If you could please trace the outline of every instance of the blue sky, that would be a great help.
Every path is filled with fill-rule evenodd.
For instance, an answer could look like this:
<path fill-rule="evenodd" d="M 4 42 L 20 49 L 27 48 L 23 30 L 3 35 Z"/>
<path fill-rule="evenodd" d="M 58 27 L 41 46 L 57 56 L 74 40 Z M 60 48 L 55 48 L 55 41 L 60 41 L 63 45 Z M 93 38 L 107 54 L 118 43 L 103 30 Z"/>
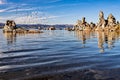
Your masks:
<path fill-rule="evenodd" d="M 103 11 L 105 15 L 105 19 L 111 13 L 115 16 L 118 21 L 120 20 L 120 0 L 0 0 L 0 22 L 4 22 L 4 24 L 7 19 L 14 20 L 18 24 L 75 24 L 76 22 L 76 20 L 83 18 L 81 17 L 86 17 L 86 21 L 89 22 L 93 22 L 97 23 L 98 21 L 98 15 L 99 11 Z"/>

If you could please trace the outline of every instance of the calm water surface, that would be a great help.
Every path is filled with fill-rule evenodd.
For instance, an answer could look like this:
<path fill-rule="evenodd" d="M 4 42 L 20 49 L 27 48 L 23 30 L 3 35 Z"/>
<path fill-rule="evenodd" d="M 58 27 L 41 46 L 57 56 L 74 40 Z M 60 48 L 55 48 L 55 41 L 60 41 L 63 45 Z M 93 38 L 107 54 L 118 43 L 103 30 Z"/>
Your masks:
<path fill-rule="evenodd" d="M 109 69 L 120 68 L 120 33 L 114 32 L 109 33 L 107 32 L 79 32 L 81 31 L 74 32 L 70 32 L 62 30 L 50 31 L 44 31 L 44 33 L 40 34 L 3 34 L 1 29 L 0 31 L 0 78 L 3 79 L 15 79 L 17 80 L 22 78 L 36 75 L 51 74 L 67 71 L 71 71 L 85 69 L 89 68 L 100 69 Z"/>

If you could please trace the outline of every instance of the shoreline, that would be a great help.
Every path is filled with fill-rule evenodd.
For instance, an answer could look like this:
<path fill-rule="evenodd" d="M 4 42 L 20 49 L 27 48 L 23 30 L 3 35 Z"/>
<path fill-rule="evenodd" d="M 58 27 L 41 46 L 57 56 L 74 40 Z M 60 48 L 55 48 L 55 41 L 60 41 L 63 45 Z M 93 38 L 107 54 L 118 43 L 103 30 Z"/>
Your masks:
<path fill-rule="evenodd" d="M 28 78 L 20 79 L 23 80 L 119 80 L 120 79 L 119 74 L 120 69 L 103 70 L 91 69 L 83 69 L 84 70 L 69 71 L 71 72 L 67 71 L 69 72 L 64 72 L 55 74 L 51 74 L 39 76 L 40 75 L 32 76 Z"/>
<path fill-rule="evenodd" d="M 4 76 L 5 77 L 1 77 L 2 75 L 0 76 L 0 79 L 5 80 L 120 80 L 120 75 L 119 77 L 120 71 L 120 69 L 116 68 L 117 69 L 109 69 L 105 70 L 101 69 L 84 69 L 72 71 L 68 71 L 58 72 L 56 71 L 55 73 L 51 73 L 47 74 L 49 73 L 44 74 L 40 74 L 39 72 L 39 74 L 29 75 L 29 74 L 23 77 L 22 76 L 17 78 L 16 76 L 16 79 L 14 75 L 18 75 L 17 76 L 19 75 L 14 73 L 14 71 L 11 75 L 11 73 L 7 73 L 7 72 L 4 74 L 3 75 L 6 75 L 6 77 Z"/>

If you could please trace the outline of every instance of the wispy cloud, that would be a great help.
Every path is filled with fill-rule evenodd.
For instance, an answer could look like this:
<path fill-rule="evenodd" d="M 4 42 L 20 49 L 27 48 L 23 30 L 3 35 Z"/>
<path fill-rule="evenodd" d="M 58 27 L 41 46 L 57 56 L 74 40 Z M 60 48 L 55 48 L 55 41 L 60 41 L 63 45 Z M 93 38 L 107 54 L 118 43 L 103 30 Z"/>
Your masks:
<path fill-rule="evenodd" d="M 7 11 L 7 9 L 2 9 L 1 8 L 0 13 L 3 12 Z"/>
<path fill-rule="evenodd" d="M 16 17 L 14 20 L 17 22 L 15 23 L 22 24 L 47 24 L 45 23 L 49 21 L 50 18 L 50 20 L 61 17 L 59 16 L 51 16 L 53 15 L 49 16 L 45 16 L 37 15 L 36 14 L 35 12 L 33 15 L 26 16 Z"/>
<path fill-rule="evenodd" d="M 6 11 L 9 12 L 16 12 L 25 11 L 29 11 L 37 9 L 35 8 L 28 8 L 24 9 L 26 8 L 22 9 L 21 7 L 21 9 L 16 7 L 16 8 Z"/>
<path fill-rule="evenodd" d="M 15 4 L 11 3 L 7 3 L 3 6 L 5 6 L 5 8 L 0 9 L 0 13 L 7 12 L 12 12 L 21 11 L 25 11 L 34 10 L 35 8 L 26 7 L 29 5 L 25 4 L 17 4 L 13 3 Z M 7 5 L 6 6 L 6 4 L 7 4 Z M 1 4 L 1 6 L 2 6 L 2 5 Z"/>
<path fill-rule="evenodd" d="M 13 7 L 7 7 L 9 8 L 0 9 L 0 13 L 10 11 L 8 10 L 15 8 Z"/>
<path fill-rule="evenodd" d="M 61 0 L 50 0 L 52 1 L 48 1 L 48 3 L 53 3 L 63 1 Z"/>
<path fill-rule="evenodd" d="M 4 0 L 0 0 L 0 5 L 3 4 L 4 4 L 8 1 Z"/>
<path fill-rule="evenodd" d="M 49 3 L 53 3 L 63 1 L 61 0 L 28 0 L 24 1 L 26 2 L 30 3 L 28 2 L 32 3 L 30 2 L 34 3 L 38 3 L 39 2 L 44 4 Z"/>
<path fill-rule="evenodd" d="M 4 0 L 0 0 L 0 4 L 5 4 L 4 6 L 6 7 L 3 7 L 3 5 L 0 6 L 0 13 L 4 14 L 4 13 L 7 15 L 2 15 L 4 16 L 0 17 L 0 22 L 4 22 L 5 24 L 6 20 L 16 20 L 14 21 L 18 24 L 29 24 L 29 23 L 33 24 L 37 24 L 41 23 L 43 24 L 49 21 L 51 22 L 56 19 L 64 16 L 61 15 L 63 14 L 53 14 L 47 11 L 51 10 L 54 10 L 55 7 L 56 9 L 56 3 L 61 1 L 63 0 L 42 0 L 38 1 L 40 0 L 35 0 L 36 1 L 32 3 L 38 2 L 37 1 L 45 4 L 45 5 L 42 4 L 43 5 L 39 5 L 37 6 L 33 4 L 32 5 L 30 1 L 34 1 L 34 0 L 27 0 L 23 3 L 21 2 L 17 2 L 17 4 L 14 0 L 14 2 L 9 1 L 11 0 L 6 1 Z M 57 7 L 58 7 L 61 8 L 59 7 L 74 6 L 70 4 L 66 4 L 62 5 L 61 4 L 57 5 Z M 55 5 L 52 5 L 52 3 L 55 3 Z M 50 4 L 48 5 L 46 5 L 46 4 Z"/>
<path fill-rule="evenodd" d="M 25 14 L 17 14 L 9 16 L 4 16 L 0 17 L 0 21 L 4 23 L 7 21 L 5 20 L 13 20 L 18 24 L 48 24 L 46 23 L 50 20 L 51 22 L 52 20 L 63 16 L 49 15 L 44 15 L 44 13 L 43 12 L 39 12 L 35 11 L 36 12 L 32 12 L 28 14 L 24 13 Z"/>
<path fill-rule="evenodd" d="M 40 6 L 36 7 L 32 7 L 26 4 L 22 4 L 24 5 L 20 4 L 20 5 L 16 4 L 12 5 L 11 3 L 11 6 L 6 7 L 8 8 L 0 9 L 0 13 L 5 12 L 19 12 L 32 11 L 38 11 L 46 9 L 54 8 L 56 6 L 51 5 L 53 6 L 42 6 L 44 7 Z"/>

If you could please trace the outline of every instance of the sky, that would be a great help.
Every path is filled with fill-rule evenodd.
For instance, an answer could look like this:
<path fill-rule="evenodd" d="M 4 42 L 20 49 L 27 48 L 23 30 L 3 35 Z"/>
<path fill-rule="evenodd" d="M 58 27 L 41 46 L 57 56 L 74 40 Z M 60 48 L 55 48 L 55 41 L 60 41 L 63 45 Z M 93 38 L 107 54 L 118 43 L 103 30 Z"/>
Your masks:
<path fill-rule="evenodd" d="M 86 21 L 90 23 L 91 22 L 97 23 L 98 21 L 98 15 L 100 11 L 103 11 L 104 13 L 105 19 L 107 19 L 107 16 L 111 13 L 113 14 L 117 21 L 119 21 L 120 19 L 120 0 L 0 0 L 0 22 L 5 23 L 7 19 L 8 20 L 13 20 L 18 24 L 75 24 L 78 19 L 82 19 L 82 17 L 86 17 Z"/>

